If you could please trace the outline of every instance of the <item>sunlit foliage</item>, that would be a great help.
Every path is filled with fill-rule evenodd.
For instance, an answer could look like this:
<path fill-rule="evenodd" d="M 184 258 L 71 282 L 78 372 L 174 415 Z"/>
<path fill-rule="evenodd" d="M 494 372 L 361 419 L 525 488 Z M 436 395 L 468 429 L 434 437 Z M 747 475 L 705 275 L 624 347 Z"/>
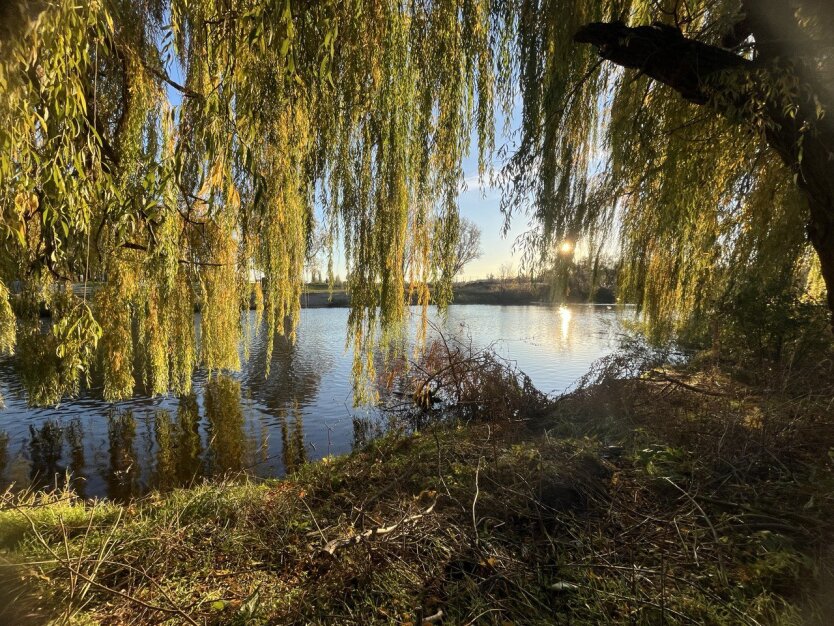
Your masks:
<path fill-rule="evenodd" d="M 718 42 L 738 17 L 740 1 L 538 0 L 348 0 L 307 3 L 288 0 L 57 0 L 49 3 L 10 3 L 0 38 L 0 352 L 19 345 L 31 401 L 45 404 L 75 393 L 96 362 L 101 365 L 105 398 L 115 400 L 132 394 L 137 384 L 153 393 L 188 393 L 192 368 L 200 364 L 211 370 L 239 368 L 240 309 L 258 303 L 270 333 L 295 333 L 304 264 L 321 206 L 330 258 L 341 247 L 348 263 L 349 343 L 355 350 L 354 376 L 372 378 L 379 326 L 390 329 L 402 321 L 410 297 L 444 306 L 451 300 L 463 159 L 474 137 L 483 176 L 494 159 L 496 110 L 508 118 L 521 97 L 520 147 L 503 173 L 506 215 L 531 210 L 533 250 L 546 253 L 555 241 L 604 236 L 619 213 L 627 281 L 658 326 L 705 306 L 741 270 L 807 266 L 808 252 L 801 229 L 806 208 L 791 186 L 790 173 L 765 147 L 761 131 L 682 100 L 667 87 L 598 60 L 592 47 L 573 43 L 574 32 L 588 22 L 620 19 L 638 25 L 660 19 L 705 42 Z M 767 76 L 776 91 L 794 88 L 784 73 Z M 38 313 L 45 308 L 52 314 L 53 326 L 43 328 Z M 756 120 L 756 111 L 739 111 L 739 117 Z M 751 77 L 729 76 L 732 85 Z"/>
<path fill-rule="evenodd" d="M 559 52 L 583 24 L 621 20 L 630 25 L 659 24 L 679 29 L 682 36 L 737 53 L 742 59 L 758 59 L 754 39 L 727 43 L 734 26 L 744 20 L 742 2 L 729 0 L 625 2 L 551 2 L 546 12 L 550 20 L 542 29 L 539 16 L 519 22 L 520 39 L 537 48 L 530 66 L 520 66 L 523 103 L 522 144 L 504 172 L 504 213 L 509 217 L 525 206 L 534 214 L 533 229 L 526 235 L 530 261 L 559 262 L 558 243 L 564 239 L 588 242 L 591 255 L 604 253 L 600 238 L 617 238 L 624 261 L 620 295 L 642 305 L 650 331 L 659 336 L 712 316 L 741 280 L 756 283 L 792 272 L 806 277 L 810 268 L 820 280 L 817 259 L 807 241 L 808 203 L 795 185 L 796 176 L 768 145 L 767 134 L 773 123 L 765 109 L 775 102 L 791 116 L 795 114 L 799 79 L 792 63 L 759 65 L 755 71 L 725 71 L 711 77 L 704 89 L 710 96 L 706 106 L 693 104 L 663 83 L 598 58 L 594 49 L 575 48 L 570 55 Z M 793 49 L 789 51 L 823 75 L 832 71 L 833 46 L 824 44 L 815 54 Z M 802 16 L 809 38 L 825 42 L 821 8 L 818 15 Z M 825 111 L 820 101 L 811 122 L 822 121 Z M 799 135 L 817 132 L 810 124 Z M 824 302 L 826 293 L 817 291 L 817 302 Z"/>
<path fill-rule="evenodd" d="M 0 282 L 0 354 L 9 353 L 13 352 L 15 341 L 15 317 L 9 301 L 9 292 L 5 285 Z"/>
<path fill-rule="evenodd" d="M 460 161 L 476 125 L 484 156 L 492 144 L 493 52 L 489 6 L 479 2 L 445 2 L 409 7 L 393 2 L 322 3 L 314 7 L 287 1 L 243 2 L 98 0 L 86 4 L 62 0 L 32 9 L 23 3 L 2 43 L 0 126 L 3 221 L 3 281 L 22 280 L 21 309 L 49 308 L 57 329 L 70 327 L 78 343 L 99 351 L 106 398 L 114 400 L 131 394 L 138 381 L 153 393 L 189 391 L 190 371 L 197 362 L 213 370 L 239 367 L 240 307 L 262 301 L 269 332 L 284 332 L 283 317 L 297 318 L 305 253 L 314 229 L 314 201 L 324 206 L 331 250 L 341 234 L 350 269 L 348 281 L 354 307 L 349 324 L 357 349 L 357 374 L 363 374 L 378 322 L 395 325 L 403 318 L 408 288 L 403 269 L 407 264 L 423 304 L 428 304 L 427 282 L 437 281 L 435 300 L 444 305 L 450 293 L 451 265 L 431 264 L 448 256 L 457 234 L 456 196 L 461 176 Z M 88 352 L 72 354 L 72 367 L 53 355 L 59 337 L 42 332 L 38 315 L 18 316 L 18 337 L 31 341 L 32 373 L 50 364 L 78 375 L 92 365 Z M 77 390 L 77 380 L 57 372 L 41 387 L 36 402 L 50 402 Z M 5 287 L 0 295 L 3 349 L 9 351 L 13 344 Z M 83 283 L 76 307 L 56 307 L 56 298 L 70 282 Z M 197 338 L 188 317 L 195 306 L 202 312 Z M 138 362 L 141 380 L 135 380 L 131 369 Z M 264 276 L 263 291 L 251 280 Z"/>

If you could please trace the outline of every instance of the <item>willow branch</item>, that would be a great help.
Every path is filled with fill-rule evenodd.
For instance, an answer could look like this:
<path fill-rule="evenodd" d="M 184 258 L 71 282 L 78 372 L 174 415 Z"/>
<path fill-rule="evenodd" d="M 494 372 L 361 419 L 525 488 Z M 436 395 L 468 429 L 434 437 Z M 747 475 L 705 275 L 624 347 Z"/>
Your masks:
<path fill-rule="evenodd" d="M 420 513 L 405 517 L 399 521 L 387 527 L 379 527 L 368 530 L 347 539 L 333 539 L 324 546 L 323 551 L 332 556 L 340 549 L 348 546 L 358 544 L 366 540 L 392 533 L 403 525 L 414 522 L 432 513 L 434 509 L 436 502 Z"/>
<path fill-rule="evenodd" d="M 202 99 L 203 95 L 200 93 L 177 82 L 172 79 L 164 72 L 145 65 L 144 64 L 145 69 L 156 77 L 182 94 L 183 96 L 198 99 Z"/>
<path fill-rule="evenodd" d="M 183 259 L 178 259 L 178 263 L 186 265 L 191 265 L 209 267 L 223 267 L 231 264 Z M 149 247 L 145 245 L 132 242 L 125 242 L 120 245 L 121 248 L 145 252 L 149 252 Z"/>

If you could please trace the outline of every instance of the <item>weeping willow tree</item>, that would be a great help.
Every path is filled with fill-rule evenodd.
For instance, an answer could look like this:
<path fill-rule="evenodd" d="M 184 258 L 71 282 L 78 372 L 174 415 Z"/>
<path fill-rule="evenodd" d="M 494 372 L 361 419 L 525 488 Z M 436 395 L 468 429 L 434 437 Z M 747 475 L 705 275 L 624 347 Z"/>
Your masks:
<path fill-rule="evenodd" d="M 509 119 L 520 100 L 519 147 L 502 171 L 507 218 L 525 210 L 534 218 L 530 246 L 545 256 L 557 240 L 585 237 L 595 245 L 619 222 L 628 284 L 658 325 L 698 309 L 730 279 L 753 271 L 778 272 L 808 263 L 810 240 L 827 286 L 834 287 L 834 159 L 830 159 L 830 12 L 823 1 L 473 0 L 94 0 L 6 3 L 0 33 L 0 246 L 0 351 L 16 350 L 34 403 L 48 403 L 77 392 L 85 377 L 100 368 L 106 399 L 125 398 L 138 382 L 154 393 L 186 393 L 196 364 L 212 370 L 239 368 L 240 310 L 261 301 L 268 332 L 294 335 L 301 293 L 303 268 L 320 206 L 331 257 L 337 245 L 345 249 L 351 305 L 349 329 L 357 380 L 372 373 L 377 328 L 392 329 L 403 319 L 409 299 L 445 306 L 450 300 L 459 222 L 456 201 L 462 178 L 461 162 L 475 136 L 482 176 L 494 157 L 496 112 Z M 40 322 L 40 310 L 48 308 L 54 322 L 46 329 Z M 201 307 L 200 329 L 193 328 L 194 306 Z"/>
<path fill-rule="evenodd" d="M 586 238 L 594 252 L 613 225 L 618 229 L 623 261 L 622 288 L 642 305 L 653 330 L 669 330 L 709 316 L 721 300 L 741 281 L 778 282 L 808 280 L 818 293 L 822 278 L 828 287 L 828 307 L 834 311 L 834 126 L 829 118 L 834 102 L 834 6 L 813 0 L 699 1 L 605 2 L 545 3 L 545 25 L 534 9 L 527 27 L 522 13 L 520 32 L 532 50 L 523 49 L 520 81 L 523 100 L 522 144 L 504 172 L 507 191 L 504 208 L 508 214 L 524 204 L 534 213 L 538 227 L 529 235 L 533 250 L 548 252 L 561 239 Z"/>
<path fill-rule="evenodd" d="M 430 281 L 439 305 L 449 300 L 457 222 L 456 196 L 461 175 L 461 160 L 476 127 L 484 159 L 492 143 L 492 109 L 495 90 L 494 27 L 487 4 L 450 2 L 411 8 L 396 2 L 293 3 L 288 0 L 231 2 L 102 0 L 88 3 L 14 3 L 5 9 L 0 68 L 0 161 L 3 251 L 0 272 L 0 350 L 17 348 L 33 402 L 48 403 L 77 392 L 85 377 L 100 364 L 105 398 L 114 400 L 130 395 L 138 382 L 153 393 L 188 393 L 193 368 L 199 363 L 210 370 L 239 368 L 240 309 L 262 300 L 268 333 L 285 332 L 284 319 L 298 319 L 304 262 L 315 226 L 314 207 L 321 204 L 331 251 L 340 240 L 347 257 L 353 307 L 349 322 L 358 379 L 369 373 L 377 327 L 391 327 L 403 319 L 409 290 L 416 290 L 422 306 L 428 306 Z M 46 307 L 54 322 L 46 332 L 39 319 Z M 195 304 L 202 309 L 198 331 L 192 322 Z M 8 286 L 16 290 L 12 312 Z"/>

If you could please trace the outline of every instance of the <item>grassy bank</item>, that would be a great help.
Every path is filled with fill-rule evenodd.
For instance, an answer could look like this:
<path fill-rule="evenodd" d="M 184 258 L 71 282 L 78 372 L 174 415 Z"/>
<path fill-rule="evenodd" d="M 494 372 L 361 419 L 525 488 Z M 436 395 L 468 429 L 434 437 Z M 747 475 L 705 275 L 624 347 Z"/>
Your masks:
<path fill-rule="evenodd" d="M 287 480 L 206 485 L 149 497 L 128 506 L 83 503 L 66 494 L 5 498 L 0 514 L 1 580 L 0 623 L 19 624 L 64 620 L 76 624 L 124 624 L 447 623 L 831 624 L 829 551 L 834 511 L 832 472 L 834 433 L 825 395 L 818 390 L 798 395 L 742 385 L 717 370 L 654 371 L 632 380 L 614 375 L 609 362 L 604 377 L 524 419 L 433 425 L 412 436 L 389 434 L 352 455 L 311 464 Z"/>

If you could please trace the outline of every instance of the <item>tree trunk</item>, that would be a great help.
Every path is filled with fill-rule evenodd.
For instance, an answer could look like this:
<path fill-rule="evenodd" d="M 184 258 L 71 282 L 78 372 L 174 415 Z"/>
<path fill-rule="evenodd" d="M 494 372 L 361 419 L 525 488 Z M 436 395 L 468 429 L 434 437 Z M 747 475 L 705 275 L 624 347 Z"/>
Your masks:
<path fill-rule="evenodd" d="M 766 103 L 766 140 L 794 174 L 798 186 L 806 196 L 809 208 L 808 237 L 818 256 L 827 290 L 827 301 L 834 320 L 834 133 L 831 122 L 826 118 L 818 119 L 815 99 L 825 102 L 828 94 L 820 92 L 819 85 L 826 85 L 824 80 L 816 80 L 811 69 L 800 60 L 791 60 L 778 54 L 779 49 L 770 44 L 763 47 L 772 58 L 760 56 L 754 62 L 728 50 L 683 37 L 681 30 L 664 25 L 629 27 L 620 22 L 587 24 L 576 33 L 574 41 L 595 45 L 601 57 L 624 67 L 636 69 L 649 77 L 667 85 L 695 104 L 706 105 L 711 102 L 707 87 L 710 76 L 726 70 L 752 70 L 778 58 L 791 62 L 805 84 L 802 101 L 796 101 L 797 111 L 794 117 L 786 114 L 783 102 Z M 750 11 L 741 36 L 752 35 L 771 42 L 779 39 L 756 29 L 773 28 L 774 22 Z M 762 98 L 763 91 L 734 94 L 733 104 L 736 111 L 753 97 Z M 794 24 L 784 27 L 792 32 L 788 40 L 792 45 L 796 38 Z M 825 110 L 827 114 L 834 115 L 834 108 L 828 106 Z M 781 0 L 766 0 L 773 5 Z"/>

